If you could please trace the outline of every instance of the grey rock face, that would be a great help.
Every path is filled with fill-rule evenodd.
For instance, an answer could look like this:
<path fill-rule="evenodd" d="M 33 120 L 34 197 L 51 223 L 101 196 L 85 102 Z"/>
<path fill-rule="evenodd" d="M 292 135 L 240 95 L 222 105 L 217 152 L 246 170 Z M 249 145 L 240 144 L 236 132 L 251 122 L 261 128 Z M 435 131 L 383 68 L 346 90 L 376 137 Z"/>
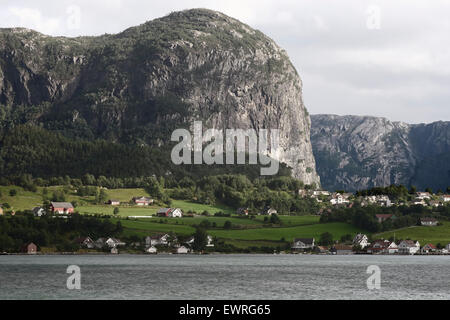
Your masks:
<path fill-rule="evenodd" d="M 343 189 L 353 191 L 378 186 L 387 186 L 393 184 L 415 185 L 420 188 L 430 187 L 443 190 L 450 185 L 450 162 L 446 162 L 450 153 L 450 122 L 438 122 L 430 124 L 411 125 L 399 122 L 392 122 L 383 118 L 355 116 L 311 115 L 312 123 L 311 136 L 318 172 L 321 177 L 323 186 L 328 189 Z"/>
<path fill-rule="evenodd" d="M 50 126 L 54 119 L 68 119 L 74 132 L 83 125 L 83 134 L 112 140 L 161 146 L 166 145 L 170 139 L 169 125 L 188 124 L 195 120 L 202 120 L 205 128 L 281 129 L 279 159 L 293 169 L 293 175 L 307 184 L 320 183 L 316 170 L 310 139 L 310 119 L 302 100 L 302 82 L 286 53 L 272 40 L 260 32 L 236 20 L 217 12 L 206 10 L 190 10 L 176 13 L 126 30 L 120 34 L 69 39 L 48 37 L 26 29 L 0 29 L 0 104 L 9 105 L 43 106 L 41 111 L 32 121 Z"/>

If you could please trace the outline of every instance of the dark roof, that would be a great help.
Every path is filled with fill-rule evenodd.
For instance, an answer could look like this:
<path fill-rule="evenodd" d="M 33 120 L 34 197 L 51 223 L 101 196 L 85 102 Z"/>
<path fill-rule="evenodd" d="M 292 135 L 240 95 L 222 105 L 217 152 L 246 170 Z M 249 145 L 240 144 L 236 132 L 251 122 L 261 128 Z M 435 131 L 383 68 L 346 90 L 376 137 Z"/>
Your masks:
<path fill-rule="evenodd" d="M 305 244 L 313 244 L 315 239 L 313 238 L 296 238 L 295 237 L 294 242 L 298 242 L 299 241 Z"/>
<path fill-rule="evenodd" d="M 51 205 L 55 208 L 74 208 L 72 204 L 68 202 L 51 202 Z"/>

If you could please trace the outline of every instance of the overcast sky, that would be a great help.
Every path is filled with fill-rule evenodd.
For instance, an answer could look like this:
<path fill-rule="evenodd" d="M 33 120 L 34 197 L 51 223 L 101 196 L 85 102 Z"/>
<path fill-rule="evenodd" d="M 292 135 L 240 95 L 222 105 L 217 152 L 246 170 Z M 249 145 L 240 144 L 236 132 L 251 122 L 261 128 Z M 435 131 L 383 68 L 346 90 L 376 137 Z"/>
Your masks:
<path fill-rule="evenodd" d="M 207 8 L 221 11 L 267 34 L 286 50 L 300 74 L 304 84 L 304 100 L 311 114 L 326 113 L 344 115 L 349 114 L 382 116 L 391 120 L 415 123 L 450 120 L 450 0 L 375 0 L 371 1 L 359 0 L 230 0 L 224 1 L 204 0 L 78 0 L 67 1 L 31 0 L 0 0 L 0 27 L 26 27 L 51 35 L 77 36 L 120 32 L 127 28 L 178 10 L 193 8 Z"/>

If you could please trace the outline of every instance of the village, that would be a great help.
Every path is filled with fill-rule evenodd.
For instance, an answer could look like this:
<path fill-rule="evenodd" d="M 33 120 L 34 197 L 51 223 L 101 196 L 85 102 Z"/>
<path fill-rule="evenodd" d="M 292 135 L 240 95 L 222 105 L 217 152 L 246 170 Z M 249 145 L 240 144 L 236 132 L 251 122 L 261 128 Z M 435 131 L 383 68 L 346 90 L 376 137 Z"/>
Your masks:
<path fill-rule="evenodd" d="M 396 241 L 395 239 L 377 239 L 370 241 L 366 234 L 358 233 L 353 240 L 337 241 L 324 245 L 313 238 L 302 238 L 300 233 L 293 240 L 289 249 L 283 250 L 277 253 L 346 255 L 351 254 L 424 255 L 447 255 L 450 251 L 450 243 L 445 246 L 438 244 L 426 243 L 422 245 L 417 241 L 410 239 Z M 166 233 L 153 233 L 148 235 L 140 241 L 126 243 L 112 236 L 94 239 L 89 235 L 75 239 L 75 245 L 85 252 L 96 252 L 116 254 L 120 251 L 137 253 L 154 254 L 160 253 L 169 254 L 214 253 L 216 238 L 206 234 L 206 242 L 202 250 L 194 250 L 195 236 L 179 238 L 173 231 Z M 350 208 L 357 203 L 360 207 L 370 206 L 389 207 L 402 205 L 438 207 L 448 205 L 450 199 L 450 195 L 433 195 L 428 192 L 416 192 L 409 203 L 396 202 L 387 195 L 357 196 L 351 193 L 337 192 L 333 193 L 322 190 L 299 190 L 299 196 L 312 199 L 321 204 L 323 208 L 318 212 L 318 216 L 325 210 L 335 207 Z M 75 206 L 70 202 L 56 202 L 52 201 L 47 206 L 33 207 L 32 212 L 35 217 L 41 217 L 45 215 L 53 217 L 67 218 L 76 212 Z M 168 218 L 173 219 L 200 216 L 189 213 L 185 214 L 181 208 L 160 207 L 153 215 L 129 216 L 125 219 L 135 219 Z M 135 196 L 129 202 L 124 203 L 116 199 L 106 200 L 105 205 L 112 207 L 116 214 L 122 206 L 147 207 L 155 205 L 155 200 L 150 197 L 142 196 Z M 278 218 L 278 213 L 276 209 L 266 205 L 262 210 L 256 212 L 244 207 L 236 209 L 235 216 L 245 218 L 252 218 L 259 215 Z M 424 216 L 420 220 L 420 226 L 434 228 L 440 223 L 436 218 Z M 38 246 L 32 242 L 23 246 L 21 253 L 30 254 L 38 254 Z M 397 218 L 392 214 L 375 214 L 375 218 L 380 224 Z M 14 216 L 15 212 L 10 210 L 9 215 Z M 0 215 L 5 214 L 0 207 Z"/>

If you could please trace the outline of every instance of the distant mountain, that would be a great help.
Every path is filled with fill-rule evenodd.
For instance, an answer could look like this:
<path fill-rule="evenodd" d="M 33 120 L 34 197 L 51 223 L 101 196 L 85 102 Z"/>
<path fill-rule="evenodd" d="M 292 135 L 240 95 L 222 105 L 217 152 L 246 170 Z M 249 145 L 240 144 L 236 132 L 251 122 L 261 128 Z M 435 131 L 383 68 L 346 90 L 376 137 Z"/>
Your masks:
<path fill-rule="evenodd" d="M 156 173 L 140 164 L 150 152 L 141 152 L 139 148 L 169 149 L 172 130 L 189 127 L 194 120 L 203 120 L 205 128 L 266 129 L 280 129 L 280 149 L 278 159 L 290 167 L 293 175 L 308 184 L 319 182 L 310 140 L 310 119 L 302 100 L 302 82 L 286 53 L 272 39 L 244 24 L 219 12 L 201 9 L 194 9 L 174 13 L 113 35 L 74 38 L 52 37 L 24 28 L 0 29 L 0 147 L 0 175 L 29 173 L 35 175 L 49 174 L 78 175 L 80 170 L 71 170 L 76 153 L 64 156 L 65 149 L 77 150 L 90 149 L 98 155 L 88 160 L 86 152 L 77 155 L 91 167 L 85 169 L 99 174 L 116 175 L 120 168 L 114 168 L 114 144 L 130 153 L 128 162 L 121 158 L 121 166 L 136 168 L 136 174 L 148 175 Z M 62 136 L 47 138 L 62 145 L 51 154 L 41 151 L 46 141 L 36 141 L 37 137 L 29 127 L 25 130 L 27 138 L 18 141 L 17 136 L 21 132 L 11 130 L 25 124 Z M 107 152 L 79 143 L 74 148 L 65 138 L 86 141 L 102 140 L 108 142 Z M 164 162 L 152 158 L 152 168 L 167 166 Z M 104 170 L 103 162 L 105 158 L 111 165 L 111 170 Z M 133 154 L 140 154 L 139 166 L 133 162 Z M 10 138 L 1 140 L 1 132 Z M 136 152 L 130 151 L 133 147 L 138 148 Z M 49 166 L 49 162 L 59 164 Z"/>
<path fill-rule="evenodd" d="M 393 122 L 383 118 L 359 116 L 312 115 L 311 140 L 316 161 L 317 168 L 323 187 L 332 190 L 343 189 L 351 191 L 368 188 L 375 186 L 386 186 L 392 184 L 414 185 L 421 189 L 431 187 L 435 192 L 439 189 L 444 190 L 450 185 L 450 122 L 437 122 L 429 124 L 409 124 L 398 122 Z"/>

